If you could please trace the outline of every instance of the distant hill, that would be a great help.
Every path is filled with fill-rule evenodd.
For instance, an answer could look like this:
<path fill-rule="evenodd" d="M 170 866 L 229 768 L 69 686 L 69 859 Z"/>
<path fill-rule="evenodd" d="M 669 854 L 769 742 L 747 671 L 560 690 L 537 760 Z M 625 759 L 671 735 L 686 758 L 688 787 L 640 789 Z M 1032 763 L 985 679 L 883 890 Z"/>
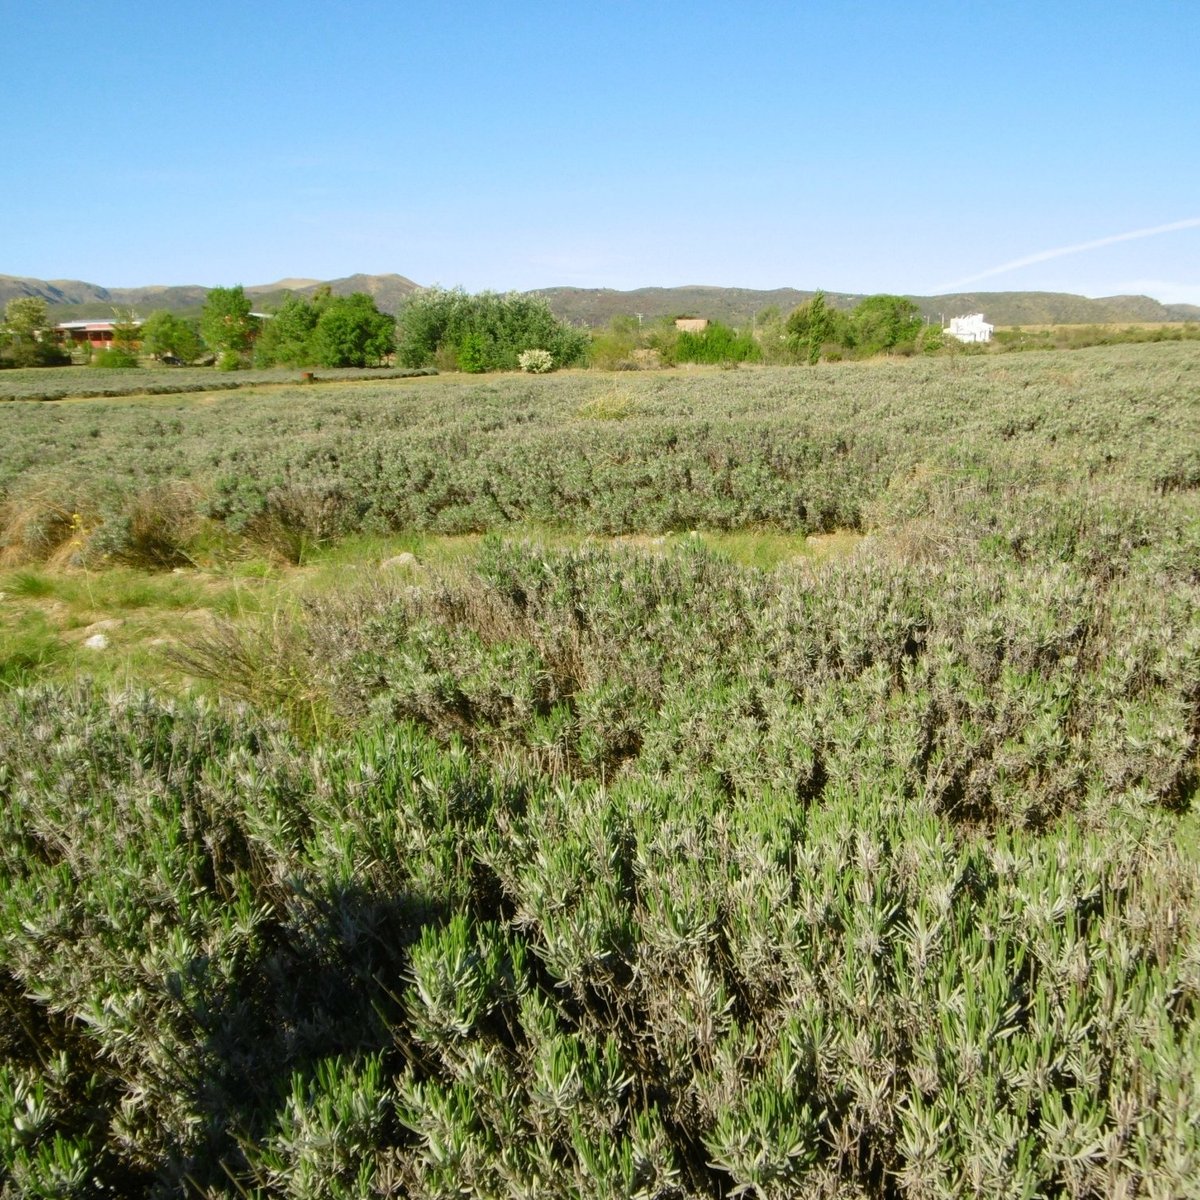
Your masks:
<path fill-rule="evenodd" d="M 563 287 L 539 289 L 557 315 L 568 320 L 594 327 L 607 324 L 615 315 L 641 315 L 646 320 L 690 314 L 744 327 L 766 308 L 774 306 L 786 314 L 816 293 L 788 288 L 769 290 L 687 286 L 672 288 L 647 288 L 625 291 Z M 909 297 L 931 321 L 982 311 L 990 322 L 997 325 L 1145 323 L 1200 319 L 1200 306 L 1162 304 L 1146 296 L 1121 296 L 1093 299 L 1070 294 L 1035 292 L 992 292 Z M 826 292 L 826 302 L 837 308 L 851 309 L 866 297 L 862 294 Z"/>
<path fill-rule="evenodd" d="M 590 327 L 605 326 L 615 315 L 641 316 L 646 320 L 690 314 L 741 326 L 750 324 L 764 309 L 775 307 L 785 314 L 811 298 L 814 292 L 789 288 L 766 290 L 702 286 L 654 287 L 627 291 L 565 287 L 538 288 L 532 294 L 544 297 L 559 318 Z M 1117 296 L 1094 299 L 1063 293 L 1033 292 L 983 292 L 911 297 L 926 318 L 935 321 L 979 311 L 996 325 L 1147 323 L 1200 319 L 1200 305 L 1164 304 L 1145 296 Z M 0 275 L 0 306 L 16 296 L 39 296 L 52 305 L 59 320 L 110 316 L 114 308 L 134 308 L 143 315 L 158 308 L 196 316 L 201 310 L 208 289 L 195 285 L 107 289 L 91 283 L 69 280 L 47 280 Z M 358 274 L 327 282 L 295 277 L 244 288 L 257 309 L 273 310 L 290 295 L 310 296 L 320 287 L 328 285 L 336 296 L 362 291 L 374 297 L 381 311 L 394 313 L 419 285 L 399 274 Z M 838 308 L 852 308 L 865 297 L 861 294 L 826 292 L 827 302 Z"/>
<path fill-rule="evenodd" d="M 1033 292 L 993 292 L 989 293 L 959 293 L 928 297 L 912 296 L 926 317 L 934 318 L 943 313 L 947 317 L 982 311 L 991 323 L 998 325 L 1147 323 L 1200 320 L 1200 306 L 1181 304 L 1165 305 L 1145 295 L 1117 296 L 1092 299 L 1065 293 Z"/>
<path fill-rule="evenodd" d="M 306 298 L 312 296 L 320 287 L 328 286 L 335 295 L 349 295 L 355 293 L 365 293 L 372 296 L 381 311 L 395 313 L 408 295 L 419 289 L 419 285 L 406 277 L 396 274 L 373 275 L 357 274 L 331 281 L 283 280 L 276 284 L 245 287 L 246 294 L 258 304 L 278 297 L 277 304 L 290 293 Z"/>
<path fill-rule="evenodd" d="M 627 291 L 562 287 L 538 289 L 534 294 L 544 297 L 557 316 L 570 322 L 596 327 L 605 325 L 615 316 L 642 316 L 645 320 L 690 315 L 737 325 L 748 324 L 764 308 L 775 306 L 786 314 L 815 294 L 790 288 L 763 290 L 701 286 L 685 286 L 672 288 L 650 287 Z"/>
<path fill-rule="evenodd" d="M 161 309 L 186 314 L 199 314 L 209 289 L 199 285 L 108 288 L 86 282 L 70 280 L 47 280 L 0 275 L 0 307 L 13 297 L 38 296 L 54 307 L 57 320 L 64 320 L 111 316 L 114 308 L 134 308 L 142 315 Z M 323 281 L 304 279 L 286 279 L 270 284 L 245 286 L 244 290 L 255 306 L 267 309 L 276 308 L 290 295 L 311 296 L 320 286 L 329 286 L 335 295 L 365 292 L 373 296 L 382 311 L 395 312 L 404 298 L 419 287 L 412 281 L 397 274 L 373 275 L 358 274 L 342 279 Z"/>

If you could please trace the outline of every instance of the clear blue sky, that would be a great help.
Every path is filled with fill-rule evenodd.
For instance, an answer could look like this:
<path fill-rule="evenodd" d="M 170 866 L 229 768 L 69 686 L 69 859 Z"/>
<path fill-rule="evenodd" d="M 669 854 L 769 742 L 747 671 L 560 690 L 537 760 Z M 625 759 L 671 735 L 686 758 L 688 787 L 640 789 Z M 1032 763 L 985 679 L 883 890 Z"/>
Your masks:
<path fill-rule="evenodd" d="M 714 3 L 331 3 L 312 0 L 105 5 L 0 0 L 1 106 L 0 273 L 86 280 L 104 285 L 253 283 L 386 272 L 473 289 L 701 284 L 929 293 L 963 284 L 981 290 L 1054 289 L 1096 295 L 1135 291 L 1200 304 L 1200 4 L 1198 0 L 1004 3 Z M 996 271 L 1033 255 L 1154 228 L 1156 232 Z"/>

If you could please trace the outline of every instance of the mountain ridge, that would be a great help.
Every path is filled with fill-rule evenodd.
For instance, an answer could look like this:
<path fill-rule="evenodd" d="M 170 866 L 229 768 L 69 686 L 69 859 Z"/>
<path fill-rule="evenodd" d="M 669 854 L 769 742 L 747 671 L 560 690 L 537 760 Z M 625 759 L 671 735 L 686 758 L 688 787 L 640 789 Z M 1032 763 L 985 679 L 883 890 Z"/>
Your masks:
<path fill-rule="evenodd" d="M 775 307 L 785 314 L 813 297 L 815 290 L 733 288 L 710 285 L 689 285 L 677 287 L 647 287 L 629 290 L 559 286 L 532 289 L 526 294 L 544 297 L 557 316 L 573 323 L 595 327 L 606 325 L 614 316 L 638 316 L 649 320 L 688 314 L 741 326 L 751 324 L 765 308 Z M 1152 323 L 1200 320 L 1200 305 L 1164 304 L 1147 296 L 1085 297 L 1069 293 L 1027 292 L 962 292 L 931 296 L 909 295 L 927 320 L 942 320 L 980 310 L 995 325 Z M 209 289 L 200 285 L 149 285 L 133 288 L 109 288 L 78 280 L 48 280 L 0 274 L 0 306 L 15 297 L 32 296 L 44 299 L 60 320 L 110 316 L 113 308 L 167 309 L 178 312 L 200 311 Z M 336 296 L 362 291 L 372 296 L 381 310 L 393 313 L 420 285 L 397 273 L 373 275 L 361 273 L 327 281 L 288 277 L 271 284 L 245 285 L 245 293 L 258 308 L 278 307 L 290 294 L 310 298 L 320 287 L 329 287 Z M 825 300 L 834 307 L 851 308 L 867 294 L 827 291 Z"/>

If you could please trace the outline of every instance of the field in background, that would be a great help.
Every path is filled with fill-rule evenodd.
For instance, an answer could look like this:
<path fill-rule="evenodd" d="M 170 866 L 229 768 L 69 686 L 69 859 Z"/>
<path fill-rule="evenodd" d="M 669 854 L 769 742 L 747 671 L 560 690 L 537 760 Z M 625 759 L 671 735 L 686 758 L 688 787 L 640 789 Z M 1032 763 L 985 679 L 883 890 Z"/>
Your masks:
<path fill-rule="evenodd" d="M 104 370 L 80 366 L 13 369 L 0 371 L 0 401 L 56 401 L 91 398 L 211 393 L 272 385 L 296 384 L 302 373 L 294 369 L 276 368 L 219 372 L 210 367 L 144 367 Z M 390 368 L 325 368 L 314 372 L 320 382 L 422 377 L 427 372 Z"/>
<path fill-rule="evenodd" d="M 1090 324 L 1029 324 L 997 327 L 991 349 L 1002 351 L 1073 349 L 1114 345 L 1196 341 L 1200 339 L 1200 323 L 1193 321 L 1179 322 L 1112 323 Z"/>
<path fill-rule="evenodd" d="M 1190 1195 L 1200 1174 L 1200 828 L 1200 351 L 1182 344 L 806 368 L 353 382 L 0 407 L 0 1035 L 0 1173 L 22 1195 L 532 1195 L 556 1197 L 1081 1197 Z"/>
<path fill-rule="evenodd" d="M 9 564 L 59 558 L 81 563 L 180 566 L 251 543 L 292 560 L 352 534 L 469 533 L 529 525 L 599 534 L 762 528 L 809 534 L 886 525 L 914 506 L 938 505 L 946 494 L 979 488 L 1022 505 L 1035 496 L 1153 494 L 1193 489 L 1200 475 L 1195 355 L 1190 346 L 1120 347 L 1055 357 L 847 364 L 806 371 L 786 368 L 641 374 L 349 382 L 326 386 L 288 385 L 198 397 L 83 401 L 61 406 L 16 403 L 4 409 L 7 438 L 0 455 L 0 545 Z"/>

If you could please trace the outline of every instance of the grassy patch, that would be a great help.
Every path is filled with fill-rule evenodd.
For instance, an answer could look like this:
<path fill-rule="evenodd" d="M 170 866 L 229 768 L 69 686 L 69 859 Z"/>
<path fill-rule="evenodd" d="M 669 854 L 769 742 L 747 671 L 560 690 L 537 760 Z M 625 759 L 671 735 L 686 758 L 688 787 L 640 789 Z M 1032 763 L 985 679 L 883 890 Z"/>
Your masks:
<path fill-rule="evenodd" d="M 31 611 L 22 613 L 9 619 L 0 619 L 0 689 L 27 685 L 38 678 L 52 674 L 54 669 L 65 658 L 66 648 L 52 622 L 39 612 Z"/>

